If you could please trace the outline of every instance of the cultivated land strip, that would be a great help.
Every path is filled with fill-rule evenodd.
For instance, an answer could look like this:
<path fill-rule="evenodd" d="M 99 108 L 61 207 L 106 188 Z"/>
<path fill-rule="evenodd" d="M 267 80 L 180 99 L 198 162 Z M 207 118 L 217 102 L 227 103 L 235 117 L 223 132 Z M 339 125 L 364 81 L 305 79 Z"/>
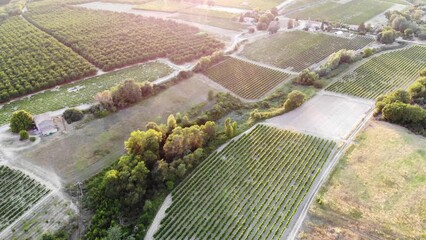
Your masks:
<path fill-rule="evenodd" d="M 346 94 L 369 99 L 374 99 L 380 95 L 393 91 L 400 88 L 405 89 L 414 82 L 418 75 L 418 73 L 426 64 L 426 47 L 422 46 L 413 46 L 409 48 L 401 49 L 386 53 L 382 55 L 374 57 L 353 71 L 346 74 L 326 88 L 326 90 L 339 93 Z"/>
<path fill-rule="evenodd" d="M 282 236 L 313 180 L 321 167 L 332 153 L 334 143 L 319 138 L 261 125 L 257 125 L 252 131 L 226 146 L 221 152 L 212 154 L 198 170 L 185 183 L 180 185 L 173 193 L 174 199 L 171 208 L 167 210 L 167 215 L 161 226 L 160 230 L 156 235 L 156 239 L 167 239 L 169 235 L 178 238 L 192 237 L 203 238 L 257 239 Z M 261 162 L 266 159 L 270 162 L 267 168 Z M 286 174 L 274 174 L 269 171 L 282 171 Z M 223 178 L 217 178 L 217 174 L 223 175 Z M 202 206 L 202 210 L 195 210 Z M 219 168 L 214 170 L 213 165 Z M 295 160 L 301 164 L 295 164 Z M 210 172 L 214 175 L 205 174 Z M 202 183 L 203 187 L 197 185 Z M 282 141 L 284 137 L 287 141 Z M 216 189 L 213 193 L 211 189 Z"/>

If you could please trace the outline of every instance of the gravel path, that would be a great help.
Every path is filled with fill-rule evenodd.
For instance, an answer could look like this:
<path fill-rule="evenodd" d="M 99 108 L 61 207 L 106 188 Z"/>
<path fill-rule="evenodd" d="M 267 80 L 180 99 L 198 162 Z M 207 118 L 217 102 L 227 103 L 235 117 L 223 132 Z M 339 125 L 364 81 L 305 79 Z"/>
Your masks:
<path fill-rule="evenodd" d="M 154 234 L 159 230 L 161 221 L 165 218 L 166 214 L 166 210 L 171 206 L 172 202 L 172 197 L 170 193 L 166 198 L 161 207 L 157 213 L 155 218 L 149 228 L 147 234 L 146 234 L 144 239 L 146 240 L 150 240 L 154 239 Z"/>

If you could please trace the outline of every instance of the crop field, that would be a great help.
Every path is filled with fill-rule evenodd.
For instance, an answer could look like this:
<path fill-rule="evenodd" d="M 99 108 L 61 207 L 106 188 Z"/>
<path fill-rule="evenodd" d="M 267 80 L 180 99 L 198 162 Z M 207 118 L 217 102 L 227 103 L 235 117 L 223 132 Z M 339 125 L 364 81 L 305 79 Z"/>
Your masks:
<path fill-rule="evenodd" d="M 46 12 L 31 12 L 27 16 L 34 24 L 52 35 L 97 66 L 106 71 L 125 66 L 154 59 L 165 57 L 178 64 L 188 62 L 210 54 L 222 48 L 224 44 L 205 33 L 202 33 L 196 28 L 169 20 L 163 20 L 155 18 L 148 18 L 137 15 L 104 11 L 96 11 L 71 8 L 59 8 Z"/>
<path fill-rule="evenodd" d="M 155 1 L 150 1 L 146 3 L 140 4 L 142 5 L 138 5 L 133 9 L 148 10 L 154 11 L 173 12 L 178 12 L 178 11 L 193 7 L 194 5 L 193 3 L 182 1 L 171 1 L 157 0 L 153 0 Z"/>
<path fill-rule="evenodd" d="M 189 14 L 181 13 L 174 17 L 173 18 L 182 20 L 190 22 L 194 22 L 202 24 L 204 24 L 225 29 L 237 31 L 242 31 L 245 27 L 244 25 L 238 22 L 231 19 L 215 17 L 208 16 L 204 16 L 200 14 Z"/>
<path fill-rule="evenodd" d="M 237 59 L 231 57 L 220 63 L 210 68 L 206 72 L 206 76 L 218 83 L 239 96 L 246 99 L 257 99 L 263 96 L 281 83 L 290 78 L 292 75 L 275 70 L 263 67 Z"/>
<path fill-rule="evenodd" d="M 64 46 L 54 38 L 32 26 L 24 20 L 18 17 L 12 17 L 0 25 L 0 102 L 8 101 L 12 98 L 22 96 L 46 88 L 85 77 L 96 73 L 96 68 L 69 48 Z"/>
<path fill-rule="evenodd" d="M 345 75 L 339 80 L 330 85 L 326 90 L 365 98 L 374 99 L 380 95 L 399 89 L 405 89 L 414 82 L 418 76 L 418 72 L 426 66 L 426 47 L 420 46 L 413 46 L 413 47 L 384 54 L 374 58 L 364 64 L 352 72 Z"/>
<path fill-rule="evenodd" d="M 239 8 L 250 9 L 254 9 L 269 10 L 272 8 L 277 6 L 283 2 L 282 0 L 248 0 L 244 1 L 240 0 L 216 0 L 214 5 L 229 7 Z"/>
<path fill-rule="evenodd" d="M 1 197 L 0 206 L 0 231 L 2 230 L 18 218 L 33 205 L 38 202 L 41 198 L 50 192 L 46 187 L 38 183 L 33 179 L 21 172 L 2 165 L 0 168 L 0 193 Z"/>
<path fill-rule="evenodd" d="M 68 84 L 25 98 L 7 104 L 3 106 L 0 112 L 0 126 L 8 122 L 14 111 L 19 110 L 26 110 L 34 114 L 40 114 L 46 112 L 59 110 L 68 107 L 73 107 L 94 102 L 94 97 L 97 93 L 110 88 L 128 79 L 133 79 L 140 82 L 147 81 L 152 81 L 170 74 L 174 71 L 170 67 L 164 64 L 156 62 L 150 62 L 141 65 L 118 71 L 109 73 L 82 81 Z"/>
<path fill-rule="evenodd" d="M 9 231 L 5 231 L 0 234 L 0 239 L 9 239 L 13 240 L 26 239 L 41 239 L 42 234 L 49 232 L 53 232 L 69 224 L 71 218 L 75 216 L 75 213 L 71 207 L 70 202 L 63 197 L 57 194 L 52 194 L 29 215 L 23 218 L 13 225 Z"/>
<path fill-rule="evenodd" d="M 321 21 L 324 20 L 348 24 L 358 25 L 384 12 L 394 4 L 388 2 L 372 0 L 353 0 L 343 3 L 344 4 L 329 0 L 319 4 L 317 4 L 299 11 L 293 12 L 287 15 L 287 17 L 293 18 L 317 20 Z"/>
<path fill-rule="evenodd" d="M 307 135 L 300 134 L 263 125 L 257 125 L 253 131 L 230 143 L 221 152 L 212 154 L 194 174 L 183 184 L 176 188 L 172 194 L 173 202 L 161 224 L 161 229 L 155 234 L 155 239 L 280 239 L 283 235 L 299 206 L 322 167 L 331 154 L 335 146 L 334 142 Z"/>
<path fill-rule="evenodd" d="M 366 37 L 357 36 L 352 39 L 343 38 L 325 34 L 317 33 L 310 33 L 299 31 L 293 31 L 278 34 L 246 45 L 241 53 L 242 56 L 255 61 L 262 62 L 285 69 L 288 68 L 298 72 L 310 66 L 323 60 L 333 53 L 342 49 L 355 50 L 363 48 L 374 40 Z"/>

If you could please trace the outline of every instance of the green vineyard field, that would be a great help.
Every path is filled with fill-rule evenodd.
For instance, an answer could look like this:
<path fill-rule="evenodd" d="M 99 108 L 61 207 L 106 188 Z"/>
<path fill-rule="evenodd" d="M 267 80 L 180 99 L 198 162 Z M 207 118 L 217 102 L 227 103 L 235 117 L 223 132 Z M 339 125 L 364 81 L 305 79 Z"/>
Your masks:
<path fill-rule="evenodd" d="M 60 84 L 96 74 L 96 68 L 69 48 L 64 46 L 54 38 L 36 28 L 19 17 L 13 17 L 0 24 L 0 102 L 2 102 Z"/>
<path fill-rule="evenodd" d="M 292 75 L 260 66 L 240 60 L 230 57 L 224 61 L 210 68 L 206 72 L 206 76 L 218 83 L 239 96 L 243 98 L 252 100 L 260 98 L 273 89 L 278 85 L 289 78 Z"/>
<path fill-rule="evenodd" d="M 357 36 L 352 39 L 337 37 L 331 35 L 318 33 L 310 33 L 299 31 L 293 31 L 278 34 L 252 43 L 247 45 L 242 52 L 241 55 L 247 58 L 255 61 L 267 63 L 284 69 L 289 68 L 298 72 L 310 66 L 323 60 L 333 53 L 343 49 L 354 50 L 361 49 L 373 41 L 374 40 L 366 37 Z"/>
<path fill-rule="evenodd" d="M 258 125 L 253 130 L 227 145 L 222 151 L 213 153 L 204 162 L 188 179 L 172 192 L 172 205 L 166 212 L 166 216 L 161 223 L 160 230 L 155 234 L 155 239 L 281 239 L 291 220 L 326 161 L 331 156 L 336 144 L 332 141 L 325 140 L 311 136 L 279 129 L 264 125 Z"/>
<path fill-rule="evenodd" d="M 330 85 L 326 90 L 365 98 L 374 99 L 383 94 L 399 89 L 405 89 L 415 81 L 418 76 L 418 72 L 426 66 L 426 47 L 422 46 L 413 46 L 413 47 L 384 54 L 374 58 L 364 64 L 351 73 L 345 75 L 339 80 Z"/>
<path fill-rule="evenodd" d="M 201 32 L 196 28 L 186 25 L 155 18 L 148 18 L 131 14 L 86 10 L 74 8 L 59 8 L 46 12 L 35 9 L 25 16 L 37 26 L 52 35 L 97 66 L 106 71 L 158 58 L 168 58 L 175 63 L 179 64 L 197 59 L 223 48 L 223 44 L 207 34 Z"/>
<path fill-rule="evenodd" d="M 33 179 L 21 172 L 2 165 L 0 169 L 0 231 L 4 229 L 40 200 L 44 196 L 50 192 L 46 187 L 38 183 Z"/>
<path fill-rule="evenodd" d="M 344 3 L 340 3 L 336 1 L 328 0 L 315 5 L 309 6 L 299 11 L 296 11 L 286 15 L 291 18 L 296 18 L 308 20 L 308 19 L 321 21 L 323 20 L 348 24 L 358 25 L 369 20 L 378 15 L 384 12 L 394 4 L 385 1 L 367 0 L 357 0 L 345 1 Z"/>

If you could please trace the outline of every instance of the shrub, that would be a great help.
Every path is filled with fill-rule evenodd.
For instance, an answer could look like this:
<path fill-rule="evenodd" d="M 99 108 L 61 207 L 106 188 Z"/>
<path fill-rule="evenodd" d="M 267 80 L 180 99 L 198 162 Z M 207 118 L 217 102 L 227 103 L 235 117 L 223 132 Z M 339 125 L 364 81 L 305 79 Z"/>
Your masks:
<path fill-rule="evenodd" d="M 35 142 L 36 141 L 36 137 L 32 136 L 28 139 L 32 142 Z"/>
<path fill-rule="evenodd" d="M 309 70 L 310 69 L 304 69 L 294 81 L 296 83 L 302 85 L 313 85 L 318 79 L 319 81 L 319 76 L 318 74 L 314 72 Z"/>
<path fill-rule="evenodd" d="M 384 44 L 390 44 L 394 42 L 396 40 L 397 36 L 396 31 L 388 28 L 384 30 L 377 35 L 377 41 L 378 41 Z"/>
<path fill-rule="evenodd" d="M 29 138 L 29 134 L 27 130 L 21 130 L 19 133 L 20 139 L 21 141 L 26 140 Z"/>
<path fill-rule="evenodd" d="M 293 110 L 300 106 L 304 103 L 306 97 L 302 92 L 295 90 L 288 94 L 288 97 L 284 104 L 284 108 L 286 112 Z"/>
<path fill-rule="evenodd" d="M 374 52 L 373 49 L 369 48 L 366 48 L 363 53 L 363 57 L 366 58 L 372 55 L 373 55 Z"/>
<path fill-rule="evenodd" d="M 19 111 L 14 112 L 10 121 L 10 125 L 11 131 L 15 133 L 19 133 L 22 130 L 27 130 L 33 128 L 34 126 L 33 116 L 29 113 L 23 110 L 19 110 Z"/>
<path fill-rule="evenodd" d="M 70 124 L 77 121 L 80 121 L 84 116 L 83 112 L 77 109 L 73 108 L 69 109 L 67 109 L 63 114 L 63 116 L 67 123 Z"/>

